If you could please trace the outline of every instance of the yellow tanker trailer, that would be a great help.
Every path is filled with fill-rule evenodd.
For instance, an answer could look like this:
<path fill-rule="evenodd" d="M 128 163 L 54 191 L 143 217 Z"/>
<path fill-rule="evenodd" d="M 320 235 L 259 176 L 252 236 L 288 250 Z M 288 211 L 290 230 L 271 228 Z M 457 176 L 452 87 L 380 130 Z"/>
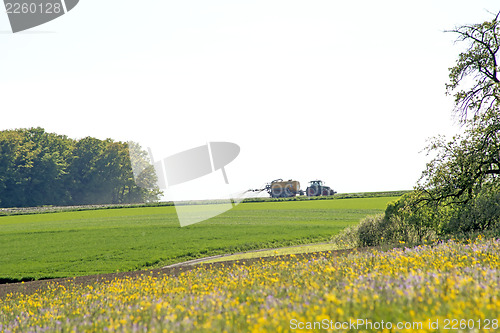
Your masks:
<path fill-rule="evenodd" d="M 266 185 L 265 189 L 269 193 L 272 198 L 280 198 L 293 197 L 298 194 L 303 195 L 303 191 L 300 190 L 300 184 L 298 181 L 294 180 L 283 181 L 282 179 L 277 179 Z"/>

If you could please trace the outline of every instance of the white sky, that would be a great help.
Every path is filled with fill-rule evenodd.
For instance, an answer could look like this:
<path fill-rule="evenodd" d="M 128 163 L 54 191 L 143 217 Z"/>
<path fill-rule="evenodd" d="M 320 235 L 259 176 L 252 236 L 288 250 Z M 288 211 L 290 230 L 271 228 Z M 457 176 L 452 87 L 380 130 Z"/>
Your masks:
<path fill-rule="evenodd" d="M 136 141 L 153 148 L 156 160 L 212 141 L 231 141 L 241 146 L 241 154 L 225 169 L 234 191 L 258 187 L 276 178 L 300 180 L 304 189 L 310 179 L 322 179 L 339 192 L 373 191 L 411 189 L 428 161 L 422 151 L 429 137 L 459 131 L 451 118 L 452 98 L 444 95 L 448 73 L 462 47 L 453 43 L 455 36 L 442 32 L 461 24 L 483 22 L 500 9 L 498 0 L 348 1 L 307 1 L 277 0 L 251 1 L 82 0 L 75 8 L 63 17 L 23 33 L 11 34 L 7 14 L 0 12 L 0 97 L 2 102 L 0 130 L 36 126 L 75 138 L 90 136 Z"/>

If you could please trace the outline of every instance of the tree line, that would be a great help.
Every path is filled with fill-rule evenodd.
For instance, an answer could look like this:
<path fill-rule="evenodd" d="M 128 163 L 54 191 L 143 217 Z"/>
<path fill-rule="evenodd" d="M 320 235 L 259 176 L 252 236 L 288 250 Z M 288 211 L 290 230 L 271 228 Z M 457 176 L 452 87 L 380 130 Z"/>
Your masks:
<path fill-rule="evenodd" d="M 146 153 L 129 154 L 129 143 L 109 139 L 103 140 L 91 137 L 87 137 L 77 140 L 53 133 L 48 133 L 42 128 L 6 130 L 0 132 L 0 207 L 26 207 L 48 205 L 122 204 L 154 201 L 158 200 L 161 193 L 155 185 L 156 177 L 153 171 L 141 173 L 142 177 L 148 176 L 143 182 L 152 185 L 147 188 L 138 186 L 135 181 L 132 166 L 135 161 L 131 161 L 131 157 L 142 159 L 138 164 L 149 165 Z M 140 146 L 133 144 L 136 150 Z"/>

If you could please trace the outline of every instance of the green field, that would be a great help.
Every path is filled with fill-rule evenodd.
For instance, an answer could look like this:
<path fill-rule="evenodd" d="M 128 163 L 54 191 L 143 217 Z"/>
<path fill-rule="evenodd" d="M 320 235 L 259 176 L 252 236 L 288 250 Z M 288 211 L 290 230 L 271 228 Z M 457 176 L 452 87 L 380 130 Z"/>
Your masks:
<path fill-rule="evenodd" d="M 345 227 L 356 223 L 365 216 L 383 211 L 388 203 L 397 197 L 377 197 L 349 199 L 244 203 L 225 213 L 204 222 L 181 228 L 176 217 L 175 208 L 171 206 L 91 210 L 40 214 L 6 216 L 0 217 L 0 279 L 4 282 L 45 278 L 64 277 L 135 270 L 160 266 L 207 256 L 256 249 L 325 241 Z"/>

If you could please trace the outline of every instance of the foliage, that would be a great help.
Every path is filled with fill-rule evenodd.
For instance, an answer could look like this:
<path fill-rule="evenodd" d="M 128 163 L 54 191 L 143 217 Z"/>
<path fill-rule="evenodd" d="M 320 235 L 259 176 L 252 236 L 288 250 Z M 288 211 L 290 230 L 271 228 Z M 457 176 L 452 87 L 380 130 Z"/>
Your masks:
<path fill-rule="evenodd" d="M 359 224 L 349 227 L 331 238 L 333 243 L 345 248 L 364 247 L 369 246 L 392 245 L 400 243 L 413 244 L 420 244 L 451 236 L 461 238 L 474 237 L 481 233 L 490 237 L 500 237 L 500 192 L 497 184 L 490 184 L 483 187 L 479 193 L 465 203 L 457 203 L 448 198 L 446 201 L 430 201 L 424 192 L 415 191 L 407 194 L 388 204 L 384 214 L 369 216 L 361 220 Z"/>
<path fill-rule="evenodd" d="M 446 233 L 483 231 L 487 228 L 496 228 L 499 218 L 500 209 L 496 208 L 499 203 L 495 198 L 500 186 L 499 178 L 500 172 L 500 114 L 497 109 L 493 109 L 483 116 L 480 127 L 472 121 L 467 122 L 465 132 L 461 135 L 456 135 L 452 140 L 447 142 L 441 138 L 435 139 L 427 149 L 429 154 L 435 154 L 434 158 L 428 163 L 413 193 L 404 196 L 392 207 L 388 207 L 387 218 L 394 220 L 398 219 L 415 228 L 421 235 L 417 238 L 422 239 L 423 234 L 430 230 L 438 234 Z M 488 210 L 480 214 L 480 209 Z"/>
<path fill-rule="evenodd" d="M 444 231 L 449 234 L 453 233 L 458 235 L 463 234 L 467 235 L 476 232 L 480 232 L 484 233 L 489 230 L 497 232 L 497 237 L 500 236 L 500 192 L 498 188 L 493 189 L 489 188 L 479 193 L 475 200 L 469 201 L 461 210 L 456 210 L 455 214 L 451 217 L 449 222 Z"/>
<path fill-rule="evenodd" d="M 136 270 L 154 262 L 158 265 L 167 265 L 192 259 L 235 252 L 327 241 L 345 227 L 355 224 L 365 216 L 382 212 L 388 201 L 395 197 L 383 198 L 248 203 L 242 203 L 227 212 L 204 222 L 181 228 L 177 219 L 175 206 L 92 210 L 28 215 L 0 216 L 0 279 L 20 280 L 70 276 Z"/>
<path fill-rule="evenodd" d="M 409 202 L 414 199 L 412 194 L 408 194 L 395 201 L 388 203 L 385 213 L 366 217 L 358 224 L 341 231 L 339 234 L 332 237 L 332 242 L 344 248 L 349 248 L 401 244 L 399 243 L 416 244 L 436 240 L 439 233 L 436 229 L 435 222 L 440 220 L 427 209 L 421 209 L 413 212 L 410 208 Z"/>
<path fill-rule="evenodd" d="M 500 240 L 477 240 L 473 243 L 459 243 L 452 241 L 384 252 L 374 250 L 344 255 L 329 253 L 304 258 L 291 256 L 272 261 L 260 261 L 253 263 L 237 263 L 208 267 L 199 267 L 175 276 L 146 272 L 138 278 L 118 278 L 106 283 L 54 285 L 32 294 L 11 294 L 0 300 L 0 330 L 11 332 L 45 331 L 58 332 L 74 331 L 81 332 L 293 332 L 317 331 L 366 332 L 378 331 L 397 332 L 448 332 L 454 327 L 453 331 L 495 332 L 499 329 L 500 287 Z"/>
<path fill-rule="evenodd" d="M 66 137 L 44 132 L 42 128 L 34 128 L 26 130 L 8 131 L 0 132 L 0 205 L 5 207 L 14 206 L 20 203 L 24 205 L 39 205 L 45 202 L 59 202 L 63 204 L 67 203 L 69 178 L 67 177 L 68 159 L 68 152 L 72 147 L 72 141 Z"/>
<path fill-rule="evenodd" d="M 500 45 L 500 30 L 499 13 L 492 20 L 478 24 L 461 26 L 451 31 L 458 34 L 458 41 L 468 44 L 466 50 L 459 55 L 456 65 L 449 70 L 450 81 L 446 86 L 448 94 L 455 96 L 455 112 L 460 117 L 464 132 L 447 141 L 442 137 L 435 137 L 426 149 L 427 154 L 434 156 L 427 165 L 412 194 L 406 195 L 386 211 L 386 219 L 398 223 L 416 233 L 419 241 L 426 238 L 426 234 L 431 232 L 437 235 L 482 231 L 489 228 L 496 228 L 500 216 L 496 196 L 499 187 L 500 165 L 500 83 L 498 75 L 498 65 Z"/>
<path fill-rule="evenodd" d="M 488 188 L 492 184 L 498 183 L 500 172 L 500 110 L 492 109 L 485 114 L 479 127 L 472 121 L 467 122 L 464 134 L 455 136 L 451 141 L 446 142 L 441 138 L 435 139 L 426 149 L 428 153 L 436 155 L 427 165 L 417 186 L 417 191 L 421 193 L 423 201 L 439 204 L 463 204 L 474 198 L 484 188 Z"/>
<path fill-rule="evenodd" d="M 104 140 L 88 137 L 78 140 L 69 139 L 68 137 L 45 132 L 42 128 L 10 130 L 0 132 L 0 207 L 21 207 L 47 205 L 66 205 L 141 202 L 157 199 L 160 192 L 155 188 L 148 190 L 139 188 L 134 181 L 128 149 L 128 144 L 114 141 L 110 139 Z M 150 180 L 154 181 L 155 174 L 149 174 Z"/>
<path fill-rule="evenodd" d="M 500 83 L 498 75 L 498 61 L 500 45 L 500 31 L 499 12 L 493 20 L 484 22 L 480 24 L 466 25 L 457 28 L 451 31 L 459 35 L 458 40 L 467 44 L 467 49 L 459 55 L 456 65 L 450 69 L 450 83 L 446 85 L 448 95 L 454 92 L 455 100 L 455 112 L 462 116 L 462 121 L 465 126 L 464 134 L 453 137 L 451 141 L 446 142 L 442 137 L 435 138 L 427 148 L 428 154 L 435 153 L 436 157 L 428 163 L 416 188 L 424 203 L 435 206 L 442 205 L 464 204 L 475 197 L 488 184 L 497 182 L 500 171 Z M 473 117 L 466 118 L 472 111 Z"/>
<path fill-rule="evenodd" d="M 461 116 L 461 120 L 465 121 L 471 112 L 475 116 L 476 120 L 480 120 L 483 114 L 488 114 L 490 110 L 495 109 L 499 106 L 500 98 L 500 80 L 498 75 L 499 65 L 498 61 L 500 46 L 500 29 L 499 12 L 491 21 L 487 21 L 479 24 L 468 25 L 464 25 L 450 31 L 458 35 L 457 41 L 466 43 L 467 47 L 465 51 L 460 53 L 455 66 L 449 69 L 450 82 L 446 86 L 447 94 L 453 94 L 455 98 L 455 107 L 454 111 Z"/>
<path fill-rule="evenodd" d="M 146 151 L 137 143 L 129 140 L 128 145 L 128 150 L 133 176 L 137 185 L 136 187 L 131 186 L 129 196 L 136 196 L 139 198 L 143 198 L 146 202 L 157 201 L 158 197 L 161 193 L 156 183 L 158 179 L 153 166 Z"/>

